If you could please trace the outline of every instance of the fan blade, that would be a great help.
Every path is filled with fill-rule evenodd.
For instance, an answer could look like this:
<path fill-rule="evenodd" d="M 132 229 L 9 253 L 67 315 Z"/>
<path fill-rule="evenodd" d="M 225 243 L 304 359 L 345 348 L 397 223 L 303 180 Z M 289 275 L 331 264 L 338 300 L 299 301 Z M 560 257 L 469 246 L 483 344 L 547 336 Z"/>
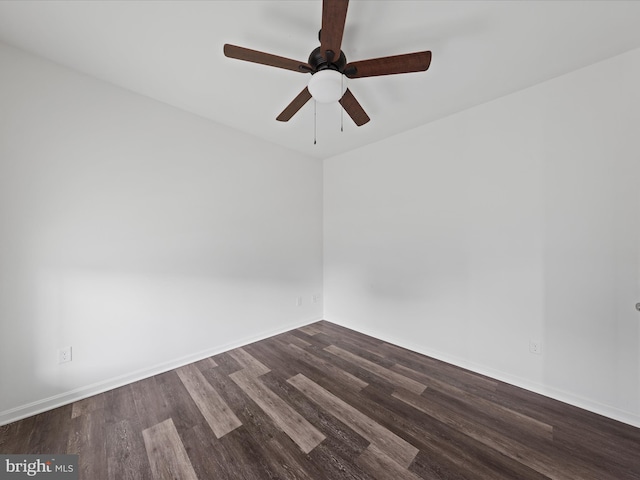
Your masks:
<path fill-rule="evenodd" d="M 348 0 L 323 0 L 322 22 L 322 26 L 320 38 L 321 44 L 321 55 L 330 63 L 339 59 L 341 51 L 341 45 L 345 24 L 348 5 Z"/>
<path fill-rule="evenodd" d="M 343 73 L 349 78 L 358 78 L 385 75 L 387 75 L 425 71 L 429 68 L 432 55 L 430 51 L 412 53 L 353 62 L 346 65 Z"/>
<path fill-rule="evenodd" d="M 302 62 L 274 55 L 229 44 L 224 44 L 224 53 L 227 57 L 260 64 L 294 71 L 304 73 L 309 73 L 313 70 L 306 62 Z"/>
<path fill-rule="evenodd" d="M 356 124 L 357 126 L 361 126 L 365 124 L 371 120 L 349 89 L 347 89 L 345 93 L 339 102 L 348 114 Z"/>
<path fill-rule="evenodd" d="M 276 120 L 284 122 L 289 121 L 307 102 L 312 97 L 308 89 L 309 88 L 305 88 L 283 111 L 276 119 Z"/>

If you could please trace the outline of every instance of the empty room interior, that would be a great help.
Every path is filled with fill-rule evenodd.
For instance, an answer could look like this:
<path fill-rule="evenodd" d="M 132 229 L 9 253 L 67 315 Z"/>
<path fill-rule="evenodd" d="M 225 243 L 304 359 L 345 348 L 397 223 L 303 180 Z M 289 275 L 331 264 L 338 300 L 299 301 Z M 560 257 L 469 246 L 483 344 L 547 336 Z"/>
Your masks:
<path fill-rule="evenodd" d="M 640 1 L 429 1 L 373 0 L 231 1 L 52 1 L 0 1 L 0 477 L 12 478 L 31 461 L 74 461 L 70 479 L 640 479 Z"/>

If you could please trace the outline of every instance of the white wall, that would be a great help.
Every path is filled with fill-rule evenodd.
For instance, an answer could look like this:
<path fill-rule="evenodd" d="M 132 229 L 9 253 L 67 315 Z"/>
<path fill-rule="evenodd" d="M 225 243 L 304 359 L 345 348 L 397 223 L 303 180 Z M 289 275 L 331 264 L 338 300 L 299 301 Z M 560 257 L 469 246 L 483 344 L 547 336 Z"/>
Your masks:
<path fill-rule="evenodd" d="M 640 49 L 324 162 L 324 286 L 326 319 L 640 426 L 640 315 L 633 307 L 640 299 L 639 279 L 640 207 L 640 92 Z M 529 353 L 529 340 L 542 342 L 542 355 Z"/>
<path fill-rule="evenodd" d="M 322 293 L 322 163 L 69 70 L 0 44 L 0 425 L 8 421 L 265 336 L 322 318 L 321 303 L 312 304 L 312 295 Z M 73 362 L 58 365 L 57 348 L 73 346 Z M 303 306 L 296 306 L 296 297 L 303 296 Z"/>

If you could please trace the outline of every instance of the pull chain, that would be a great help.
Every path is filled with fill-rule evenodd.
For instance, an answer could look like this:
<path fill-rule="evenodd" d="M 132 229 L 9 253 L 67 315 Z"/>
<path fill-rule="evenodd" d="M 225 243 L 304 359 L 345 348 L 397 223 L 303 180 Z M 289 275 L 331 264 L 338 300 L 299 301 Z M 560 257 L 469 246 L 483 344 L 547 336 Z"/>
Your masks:
<path fill-rule="evenodd" d="M 317 102 L 314 98 L 314 145 L 316 145 L 317 141 Z"/>
<path fill-rule="evenodd" d="M 342 107 L 342 105 L 340 105 L 341 121 L 341 127 L 340 131 L 342 132 L 344 131 L 343 126 L 344 128 L 344 110 Z M 342 75 L 341 78 L 341 92 L 344 91 L 344 75 Z"/>

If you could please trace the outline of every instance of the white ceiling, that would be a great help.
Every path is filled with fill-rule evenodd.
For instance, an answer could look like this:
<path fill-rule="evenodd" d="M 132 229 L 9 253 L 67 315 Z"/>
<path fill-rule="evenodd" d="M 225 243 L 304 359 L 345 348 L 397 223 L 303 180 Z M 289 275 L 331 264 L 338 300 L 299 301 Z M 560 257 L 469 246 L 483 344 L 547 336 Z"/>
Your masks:
<path fill-rule="evenodd" d="M 640 1 L 451 1 L 351 0 L 342 47 L 349 61 L 427 50 L 434 52 L 428 72 L 350 80 L 349 86 L 372 120 L 363 127 L 356 127 L 345 113 L 344 132 L 340 132 L 341 115 L 339 105 L 317 105 L 317 142 L 314 146 L 314 102 L 310 102 L 287 124 L 274 119 L 305 86 L 310 75 L 225 58 L 221 50 L 225 42 L 304 61 L 318 44 L 322 0 L 274 1 L 54 1 L 4 1 L 0 1 L 0 40 L 133 91 L 315 157 L 326 158 L 364 145 L 552 78 L 640 46 Z"/>

